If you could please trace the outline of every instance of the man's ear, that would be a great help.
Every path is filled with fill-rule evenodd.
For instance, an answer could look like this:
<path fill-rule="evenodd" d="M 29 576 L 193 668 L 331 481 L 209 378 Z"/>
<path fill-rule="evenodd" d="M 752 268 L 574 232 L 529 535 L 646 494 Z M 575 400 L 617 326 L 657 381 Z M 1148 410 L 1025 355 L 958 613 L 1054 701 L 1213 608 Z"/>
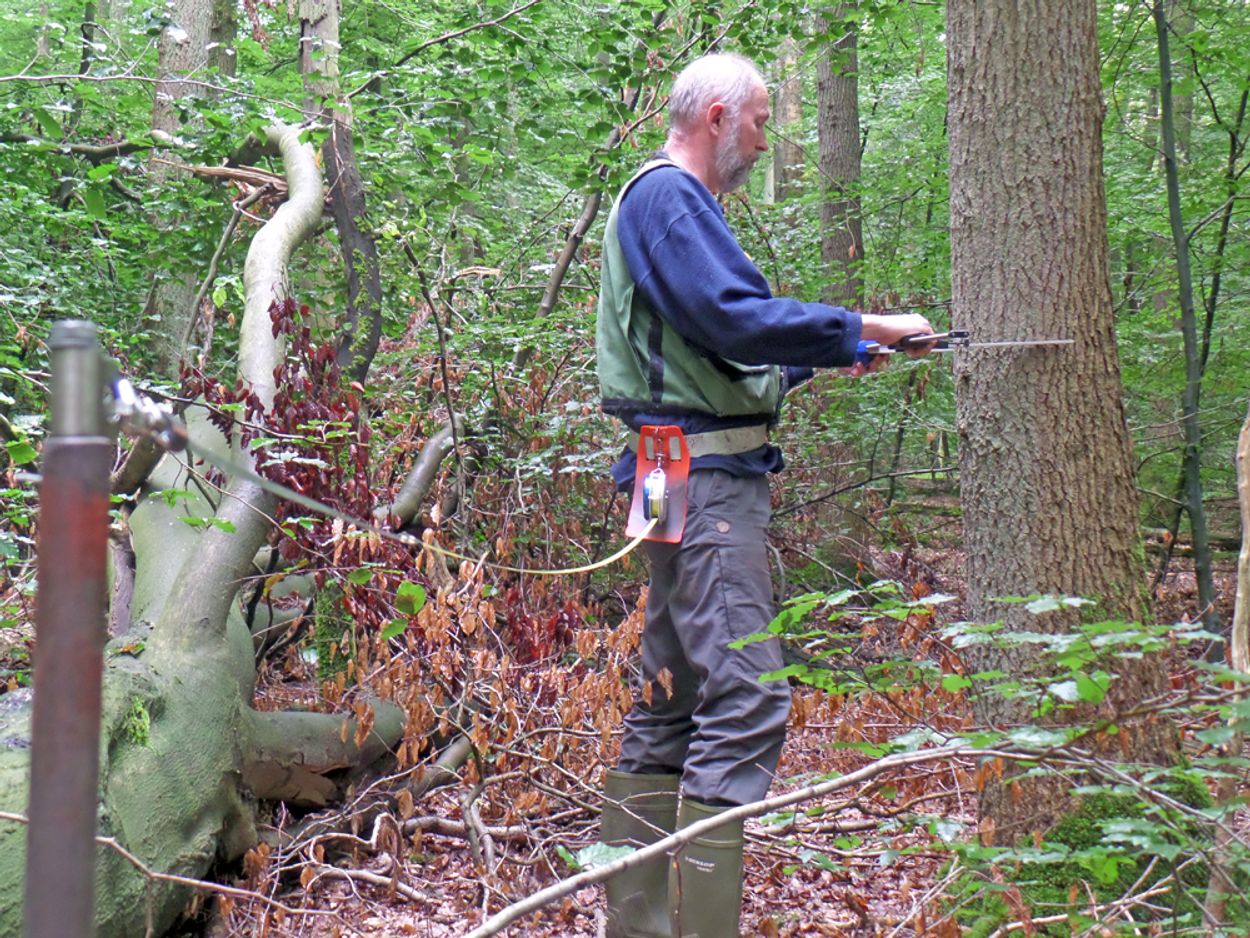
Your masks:
<path fill-rule="evenodd" d="M 724 103 L 717 101 L 710 105 L 706 113 L 707 121 L 709 128 L 713 134 L 719 133 L 725 126 L 728 116 L 727 109 Z"/>

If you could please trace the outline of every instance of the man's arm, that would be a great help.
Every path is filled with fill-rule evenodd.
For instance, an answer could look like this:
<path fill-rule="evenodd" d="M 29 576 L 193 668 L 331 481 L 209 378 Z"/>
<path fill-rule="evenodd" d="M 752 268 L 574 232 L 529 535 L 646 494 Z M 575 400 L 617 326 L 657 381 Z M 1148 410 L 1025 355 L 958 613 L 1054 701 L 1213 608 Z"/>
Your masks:
<path fill-rule="evenodd" d="M 653 308 L 680 334 L 702 349 L 741 363 L 826 367 L 851 365 L 860 337 L 860 315 L 840 308 L 773 296 L 764 277 L 738 245 L 710 194 L 696 180 L 677 169 L 658 169 L 637 181 L 619 211 L 618 236 L 637 288 Z"/>

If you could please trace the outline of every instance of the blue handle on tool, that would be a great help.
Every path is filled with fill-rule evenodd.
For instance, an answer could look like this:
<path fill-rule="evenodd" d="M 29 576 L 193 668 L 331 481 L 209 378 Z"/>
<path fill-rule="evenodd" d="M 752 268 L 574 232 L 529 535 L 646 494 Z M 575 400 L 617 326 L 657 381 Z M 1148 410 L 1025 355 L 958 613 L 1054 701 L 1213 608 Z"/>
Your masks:
<path fill-rule="evenodd" d="M 882 347 L 878 342 L 866 340 L 859 340 L 857 348 L 854 363 L 868 366 L 875 355 L 879 354 Z"/>

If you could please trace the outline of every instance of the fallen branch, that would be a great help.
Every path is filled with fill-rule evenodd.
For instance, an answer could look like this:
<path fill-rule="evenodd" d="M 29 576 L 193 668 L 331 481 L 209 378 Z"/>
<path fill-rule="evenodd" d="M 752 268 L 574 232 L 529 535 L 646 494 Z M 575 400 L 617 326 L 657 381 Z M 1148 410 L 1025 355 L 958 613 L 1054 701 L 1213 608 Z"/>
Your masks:
<path fill-rule="evenodd" d="M 279 196 L 285 196 L 287 189 L 287 181 L 283 175 L 253 167 L 231 166 L 213 166 L 185 164 L 153 156 L 150 162 L 162 164 L 199 176 L 211 178 L 218 178 L 245 184 L 259 188 L 268 187 Z"/>

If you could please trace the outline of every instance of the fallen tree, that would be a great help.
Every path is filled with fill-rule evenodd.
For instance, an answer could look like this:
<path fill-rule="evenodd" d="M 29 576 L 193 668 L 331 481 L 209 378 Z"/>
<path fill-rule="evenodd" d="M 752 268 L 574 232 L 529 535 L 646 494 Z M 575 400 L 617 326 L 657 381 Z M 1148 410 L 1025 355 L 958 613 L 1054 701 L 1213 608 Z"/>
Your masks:
<path fill-rule="evenodd" d="M 202 475 L 194 456 L 166 456 L 144 482 L 128 524 L 135 565 L 128 615 L 113 619 L 121 633 L 106 647 L 99 797 L 99 831 L 152 870 L 187 878 L 200 877 L 215 861 L 236 859 L 257 842 L 255 806 L 258 799 L 285 799 L 304 805 L 323 804 L 337 795 L 332 771 L 372 763 L 403 737 L 404 712 L 390 703 L 355 701 L 354 716 L 288 711 L 262 712 L 251 707 L 256 680 L 255 642 L 238 600 L 240 586 L 257 572 L 253 562 L 271 532 L 277 501 L 246 475 L 215 485 Z M 245 269 L 246 304 L 241 330 L 238 378 L 266 411 L 275 402 L 275 370 L 283 358 L 282 344 L 271 327 L 270 307 L 286 297 L 286 267 L 293 252 L 321 219 L 324 187 L 311 145 L 300 143 L 298 127 L 274 126 L 252 148 L 281 157 L 290 196 L 253 240 Z M 21 928 L 26 829 L 11 819 L 25 811 L 28 795 L 30 732 L 30 692 L 14 692 L 0 698 L 0 808 L 10 819 L 0 826 L 0 934 L 18 934 Z M 97 852 L 96 917 L 99 938 L 163 932 L 185 907 L 191 890 L 176 879 L 147 877 L 121 851 L 101 845 Z M 207 421 L 192 421 L 192 451 L 214 451 L 241 465 L 250 465 L 250 449 L 236 435 L 229 441 Z"/>

